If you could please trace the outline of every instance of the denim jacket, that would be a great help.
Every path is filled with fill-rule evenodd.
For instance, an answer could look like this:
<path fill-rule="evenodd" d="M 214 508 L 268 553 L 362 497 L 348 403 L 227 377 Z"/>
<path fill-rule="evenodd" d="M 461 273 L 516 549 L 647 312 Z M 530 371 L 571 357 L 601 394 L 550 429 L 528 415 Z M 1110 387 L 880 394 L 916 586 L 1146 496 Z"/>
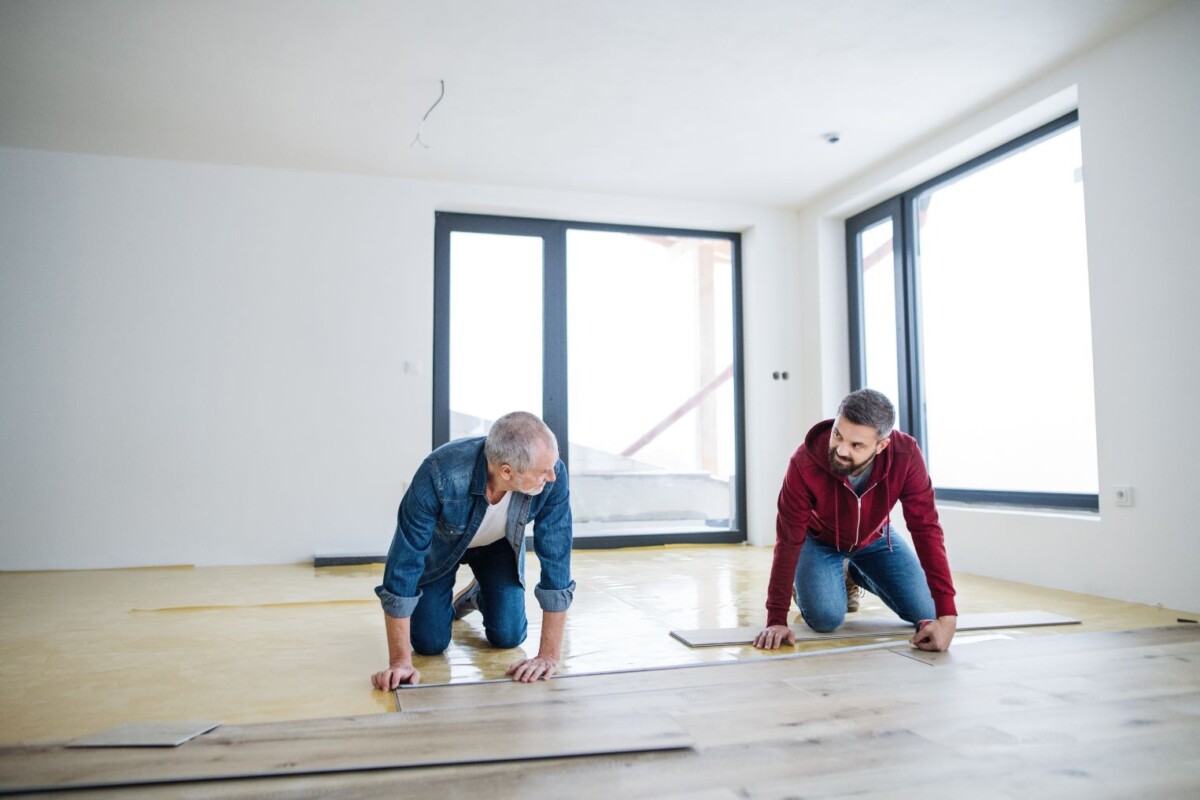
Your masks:
<path fill-rule="evenodd" d="M 488 508 L 486 493 L 487 462 L 484 452 L 484 436 L 453 441 L 436 449 L 422 462 L 400 504 L 396 531 L 387 558 L 382 585 L 374 589 L 388 617 L 410 617 L 422 593 L 420 587 L 444 575 L 460 563 Z M 536 497 L 513 491 L 504 534 L 511 547 L 521 581 L 524 586 L 525 527 L 530 518 L 534 523 L 534 548 L 541 565 L 541 577 L 534 593 L 543 611 L 566 611 L 571 604 L 576 583 L 570 578 L 570 559 L 573 534 L 566 467 L 560 459 L 555 465 L 555 479 Z"/>

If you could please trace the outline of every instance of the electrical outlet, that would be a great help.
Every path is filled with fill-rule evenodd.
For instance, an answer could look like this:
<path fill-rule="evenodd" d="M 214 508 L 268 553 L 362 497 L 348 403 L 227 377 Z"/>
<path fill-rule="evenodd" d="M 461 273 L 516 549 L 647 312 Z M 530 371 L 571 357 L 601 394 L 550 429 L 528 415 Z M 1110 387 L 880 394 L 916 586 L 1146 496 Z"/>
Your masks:
<path fill-rule="evenodd" d="M 1133 506 L 1133 487 L 1127 486 L 1118 486 L 1114 488 L 1114 498 L 1116 506 Z"/>

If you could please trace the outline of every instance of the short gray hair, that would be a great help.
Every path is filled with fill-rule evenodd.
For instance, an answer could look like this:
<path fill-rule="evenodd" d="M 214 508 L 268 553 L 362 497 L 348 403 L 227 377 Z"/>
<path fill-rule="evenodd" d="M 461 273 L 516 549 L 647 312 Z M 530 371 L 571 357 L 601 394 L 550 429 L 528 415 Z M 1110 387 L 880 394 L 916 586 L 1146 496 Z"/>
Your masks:
<path fill-rule="evenodd" d="M 484 449 L 487 461 L 497 466 L 507 464 L 521 474 L 533 468 L 537 452 L 536 444 L 540 442 L 557 453 L 558 448 L 556 436 L 539 417 L 529 412 L 517 411 L 504 415 L 494 422 L 486 438 Z"/>
<path fill-rule="evenodd" d="M 856 424 L 869 426 L 875 429 L 878 441 L 887 438 L 892 431 L 895 421 L 895 413 L 893 405 L 886 395 L 876 390 L 864 388 L 852 392 L 843 399 L 838 409 L 838 416 Z"/>

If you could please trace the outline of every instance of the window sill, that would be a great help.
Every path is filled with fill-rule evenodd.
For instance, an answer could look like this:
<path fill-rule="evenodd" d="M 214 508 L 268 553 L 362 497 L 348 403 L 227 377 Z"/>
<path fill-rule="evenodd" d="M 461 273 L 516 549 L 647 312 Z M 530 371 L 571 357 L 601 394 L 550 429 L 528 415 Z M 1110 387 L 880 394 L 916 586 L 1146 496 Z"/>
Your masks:
<path fill-rule="evenodd" d="M 937 500 L 938 509 L 989 514 L 996 514 L 1093 521 L 1100 521 L 1100 515 L 1098 511 L 1035 506 L 1023 506 L 982 502 L 972 502 L 953 500 Z"/>

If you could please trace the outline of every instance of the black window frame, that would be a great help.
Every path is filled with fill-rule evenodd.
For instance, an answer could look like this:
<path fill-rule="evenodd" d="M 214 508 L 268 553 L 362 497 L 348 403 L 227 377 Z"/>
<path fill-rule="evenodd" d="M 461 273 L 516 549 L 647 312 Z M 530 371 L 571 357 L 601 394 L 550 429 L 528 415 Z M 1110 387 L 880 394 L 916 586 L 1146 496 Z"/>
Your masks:
<path fill-rule="evenodd" d="M 450 440 L 450 249 L 452 232 L 486 233 L 542 237 L 543 244 L 543 418 L 560 442 L 570 443 L 567 388 L 567 234 L 570 229 L 725 240 L 730 242 L 732 263 L 733 387 L 734 394 L 736 525 L 725 531 L 700 530 L 665 534 L 615 534 L 574 538 L 574 549 L 598 549 L 685 544 L 741 543 L 748 540 L 746 485 L 744 370 L 741 275 L 742 271 L 741 234 L 736 232 L 505 216 L 435 211 L 432 447 L 436 448 Z M 560 456 L 569 471 L 569 447 L 563 447 Z"/>
<path fill-rule="evenodd" d="M 917 258 L 919 199 L 924 193 L 975 172 L 1019 151 L 1033 146 L 1079 124 L 1078 111 L 1072 111 L 859 213 L 845 220 L 845 235 L 849 309 L 850 373 L 852 390 L 866 386 L 866 367 L 862 257 L 859 246 L 859 234 L 885 219 L 893 219 L 893 256 L 895 260 L 896 326 L 899 391 L 897 421 L 899 428 L 913 436 L 923 451 L 927 451 L 927 428 L 925 411 L 920 316 L 920 277 L 917 267 Z M 1099 512 L 1099 494 L 986 490 L 945 487 L 934 485 L 938 500 L 964 503 Z"/>

